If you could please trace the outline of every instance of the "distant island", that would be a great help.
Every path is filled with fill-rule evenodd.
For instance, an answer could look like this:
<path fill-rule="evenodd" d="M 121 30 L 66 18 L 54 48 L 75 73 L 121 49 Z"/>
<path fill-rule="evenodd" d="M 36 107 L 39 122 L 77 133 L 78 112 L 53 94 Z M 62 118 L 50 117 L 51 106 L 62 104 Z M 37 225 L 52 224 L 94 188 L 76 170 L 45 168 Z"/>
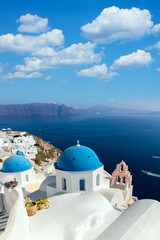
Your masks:
<path fill-rule="evenodd" d="M 76 110 L 72 107 L 67 106 L 63 104 L 61 105 L 53 103 L 32 103 L 30 104 L 8 104 L 0 105 L 0 116 L 61 116 L 73 116 L 78 114 Z"/>
<path fill-rule="evenodd" d="M 146 113 L 146 111 L 141 111 L 139 110 L 126 108 L 110 107 L 103 105 L 98 105 L 87 108 L 75 108 L 64 104 L 50 103 L 32 103 L 28 104 L 1 104 L 0 107 L 0 116 L 47 116 L 60 117 L 77 116 L 81 115 L 81 116 L 85 115 L 86 116 L 102 116 L 114 114 L 120 115 L 129 114 L 137 114 Z"/>

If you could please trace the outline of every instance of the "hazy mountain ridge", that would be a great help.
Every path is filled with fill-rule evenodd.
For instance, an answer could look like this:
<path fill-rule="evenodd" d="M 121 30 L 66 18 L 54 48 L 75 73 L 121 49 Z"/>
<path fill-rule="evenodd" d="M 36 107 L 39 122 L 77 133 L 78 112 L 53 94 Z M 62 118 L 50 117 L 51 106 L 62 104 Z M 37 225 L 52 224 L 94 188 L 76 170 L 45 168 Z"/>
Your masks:
<path fill-rule="evenodd" d="M 76 110 L 74 108 L 70 107 L 67 106 L 63 104 L 61 105 L 53 103 L 32 103 L 30 104 L 8 104 L 0 105 L 0 116 L 73 116 L 78 114 Z"/>
<path fill-rule="evenodd" d="M 115 107 L 110 107 L 103 105 L 98 105 L 87 108 L 76 108 L 62 104 L 50 103 L 32 103 L 28 104 L 8 104 L 0 105 L 0 116 L 55 116 L 60 117 L 75 116 L 79 115 L 92 116 L 104 116 L 112 114 L 112 115 L 116 114 L 120 115 L 129 114 L 146 113 L 146 111 L 142 111 L 134 109 L 121 108 Z"/>
<path fill-rule="evenodd" d="M 97 105 L 90 107 L 87 109 L 79 109 L 79 111 L 82 115 L 85 112 L 86 115 L 95 116 L 99 116 L 114 115 L 118 115 L 131 114 L 135 114 L 148 113 L 148 111 L 134 109 L 118 107 L 111 107 L 103 105 Z"/>

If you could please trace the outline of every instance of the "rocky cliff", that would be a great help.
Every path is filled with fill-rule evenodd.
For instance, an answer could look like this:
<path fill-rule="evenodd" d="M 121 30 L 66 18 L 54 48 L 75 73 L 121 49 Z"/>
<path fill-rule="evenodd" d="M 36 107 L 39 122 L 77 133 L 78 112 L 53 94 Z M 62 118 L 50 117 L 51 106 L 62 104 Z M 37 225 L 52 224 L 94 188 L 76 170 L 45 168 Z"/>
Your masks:
<path fill-rule="evenodd" d="M 55 116 L 59 117 L 64 116 L 74 116 L 78 114 L 77 110 L 72 107 L 67 106 L 63 104 L 61 105 L 53 103 L 34 103 L 32 104 L 10 104 L 0 105 L 0 116 Z"/>
<path fill-rule="evenodd" d="M 61 153 L 61 150 L 55 147 L 49 142 L 47 142 L 40 138 L 36 136 L 33 136 L 33 137 L 35 140 L 36 144 L 38 148 L 38 155 L 37 153 L 35 162 L 39 165 L 41 165 L 41 162 L 47 162 L 55 164 L 55 161 L 56 163 Z"/>

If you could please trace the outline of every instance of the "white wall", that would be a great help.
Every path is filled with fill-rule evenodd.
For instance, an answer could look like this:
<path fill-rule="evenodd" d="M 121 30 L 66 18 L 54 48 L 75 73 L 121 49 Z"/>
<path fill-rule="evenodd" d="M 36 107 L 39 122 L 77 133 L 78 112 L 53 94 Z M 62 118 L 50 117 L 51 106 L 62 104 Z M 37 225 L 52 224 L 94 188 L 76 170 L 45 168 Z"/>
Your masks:
<path fill-rule="evenodd" d="M 80 190 L 80 179 L 84 179 L 85 181 L 85 191 L 91 191 L 93 189 L 93 185 L 92 172 L 80 172 L 76 173 L 71 173 L 71 191 L 69 192 L 79 192 Z"/>
<path fill-rule="evenodd" d="M 121 208 L 124 203 L 124 198 L 122 192 L 116 192 L 113 197 L 111 201 L 112 206 L 118 207 L 119 208 L 120 206 Z"/>
<path fill-rule="evenodd" d="M 3 144 L 3 140 L 4 139 L 0 138 L 0 145 L 2 148 Z"/>
<path fill-rule="evenodd" d="M 33 179 L 35 174 L 33 168 L 32 166 L 32 168 L 26 171 L 14 173 L 7 173 L 5 174 L 13 178 L 13 181 L 15 177 L 17 181 L 18 181 L 19 185 L 26 185 L 33 182 Z M 28 180 L 30 181 L 27 181 L 27 177 L 25 176 L 28 176 Z"/>
<path fill-rule="evenodd" d="M 61 192 L 62 188 L 62 178 L 65 178 L 66 180 L 67 187 L 67 191 L 69 192 L 71 191 L 70 176 L 70 172 L 63 171 L 56 169 L 56 186 L 57 190 L 60 190 Z"/>
<path fill-rule="evenodd" d="M 102 187 L 103 185 L 103 166 L 93 171 L 79 172 L 69 172 L 63 171 L 56 169 L 56 181 L 57 189 L 61 191 L 63 190 L 62 187 L 62 183 L 64 177 L 66 180 L 66 187 L 67 187 L 66 191 L 69 192 L 80 192 L 80 179 L 84 179 L 85 181 L 85 191 L 92 191 Z M 98 173 L 100 177 L 100 183 L 97 187 L 96 181 L 96 177 Z"/>
<path fill-rule="evenodd" d="M 103 166 L 99 168 L 92 172 L 92 176 L 93 186 L 93 190 L 96 190 L 103 187 L 104 183 L 104 175 L 103 177 L 104 173 L 103 175 L 104 167 Z M 98 173 L 100 177 L 100 185 L 97 185 L 96 181 L 97 177 Z M 109 188 L 109 185 L 105 186 Z"/>
<path fill-rule="evenodd" d="M 132 187 L 127 190 L 123 191 L 123 195 L 124 195 L 125 202 L 129 201 L 132 197 L 133 191 L 133 186 L 130 186 Z"/>
<path fill-rule="evenodd" d="M 8 212 L 10 213 L 8 223 L 5 230 L 2 234 L 0 238 L 2 240 L 15 240 L 13 239 L 20 240 L 27 240 L 31 239 L 30 236 L 29 224 L 29 220 L 24 204 L 23 193 L 21 188 L 19 187 L 17 187 L 13 189 L 9 189 L 5 188 L 5 195 L 7 206 Z"/>
<path fill-rule="evenodd" d="M 21 172 L 22 185 L 25 185 L 33 182 L 33 180 L 35 173 L 33 167 L 32 168 L 26 171 Z"/>

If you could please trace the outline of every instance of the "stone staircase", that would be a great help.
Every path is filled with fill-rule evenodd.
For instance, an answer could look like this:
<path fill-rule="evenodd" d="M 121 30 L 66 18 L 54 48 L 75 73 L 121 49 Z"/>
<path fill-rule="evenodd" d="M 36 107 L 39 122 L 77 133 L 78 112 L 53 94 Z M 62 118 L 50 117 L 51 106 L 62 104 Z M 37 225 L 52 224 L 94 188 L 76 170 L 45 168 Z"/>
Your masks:
<path fill-rule="evenodd" d="M 5 212 L 0 212 L 0 236 L 4 231 L 8 222 L 9 215 Z"/>
<path fill-rule="evenodd" d="M 4 196 L 1 192 L 0 195 L 0 236 L 4 231 L 8 222 L 9 215 L 8 214 L 5 210 L 4 200 Z"/>

